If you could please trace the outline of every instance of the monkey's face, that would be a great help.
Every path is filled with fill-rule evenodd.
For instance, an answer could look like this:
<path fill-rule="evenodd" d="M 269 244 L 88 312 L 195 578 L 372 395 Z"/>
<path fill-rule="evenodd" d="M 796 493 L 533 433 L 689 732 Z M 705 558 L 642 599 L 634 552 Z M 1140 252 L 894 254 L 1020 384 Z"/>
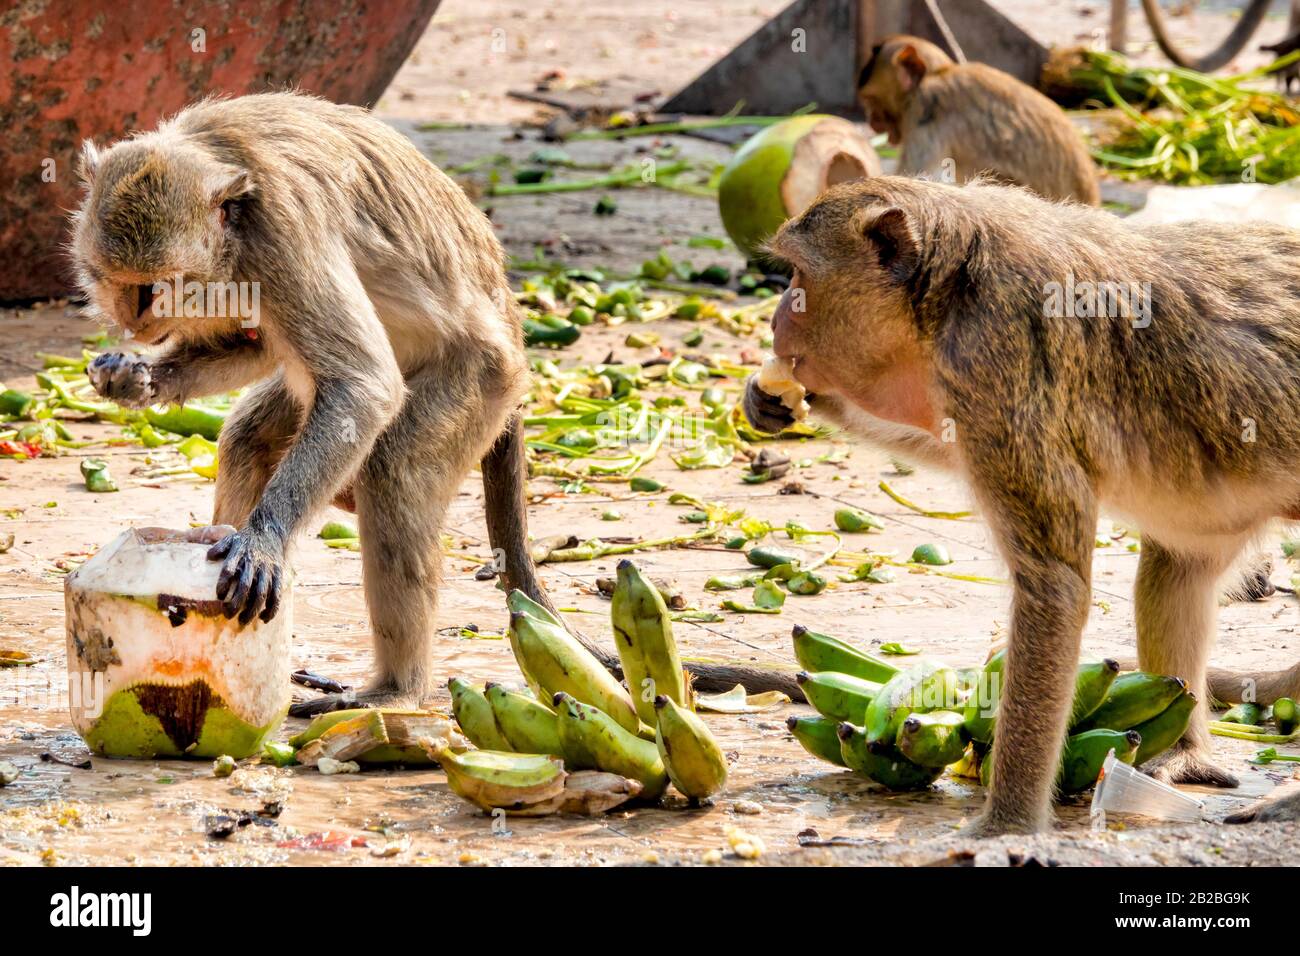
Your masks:
<path fill-rule="evenodd" d="M 160 343 L 174 333 L 191 331 L 206 318 L 178 306 L 195 287 L 230 280 L 239 243 L 232 231 L 233 207 L 248 192 L 246 175 L 192 154 L 165 150 L 146 137 L 116 146 L 101 155 L 89 145 L 83 153 L 83 177 L 87 186 L 86 198 L 74 218 L 73 252 L 81 285 L 94 315 L 115 325 L 144 344 Z"/>
<path fill-rule="evenodd" d="M 772 320 L 775 354 L 793 361 L 796 379 L 811 392 L 839 394 L 874 414 L 880 414 L 880 398 L 888 392 L 892 409 L 903 371 L 911 389 L 926 360 L 911 307 L 910 282 L 920 260 L 919 240 L 904 195 L 891 196 L 878 179 L 844 184 L 830 188 L 801 215 L 786 223 L 769 244 L 769 251 L 793 266 L 792 286 L 784 293 Z M 925 411 L 911 407 L 883 416 L 928 429 Z"/>
<path fill-rule="evenodd" d="M 859 76 L 858 96 L 869 123 L 876 132 L 887 134 L 890 144 L 898 146 L 902 137 L 901 128 L 903 117 L 917 87 L 929 71 L 951 63 L 946 54 L 934 45 L 914 37 L 896 37 L 874 48 L 871 58 Z"/>
<path fill-rule="evenodd" d="M 858 97 L 869 124 L 875 132 L 887 134 L 889 143 L 896 146 L 901 142 L 900 125 L 902 94 L 887 65 L 879 62 L 870 74 L 867 82 L 858 89 Z"/>

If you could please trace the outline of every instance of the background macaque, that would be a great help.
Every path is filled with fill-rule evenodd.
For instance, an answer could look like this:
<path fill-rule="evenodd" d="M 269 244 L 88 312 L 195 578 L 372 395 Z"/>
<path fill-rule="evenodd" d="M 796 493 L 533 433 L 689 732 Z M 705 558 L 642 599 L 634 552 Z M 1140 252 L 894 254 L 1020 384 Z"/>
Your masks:
<path fill-rule="evenodd" d="M 503 252 L 485 215 L 403 136 L 362 110 L 291 93 L 201 102 L 153 131 L 99 152 L 88 142 L 84 152 L 85 201 L 74 217 L 74 256 L 90 310 L 157 350 L 148 355 L 104 354 L 90 364 L 89 377 L 100 394 L 130 406 L 175 401 L 250 385 L 222 430 L 213 524 L 233 526 L 208 554 L 224 564 L 217 589 L 228 617 L 271 619 L 277 612 L 293 537 L 332 499 L 359 514 L 365 594 L 373 626 L 377 672 L 369 688 L 349 699 L 368 705 L 420 702 L 434 687 L 431 664 L 444 512 L 468 472 L 481 458 L 490 544 L 504 556 L 503 581 L 550 607 L 529 555 L 523 493 L 525 458 L 517 406 L 527 386 L 528 368 L 514 299 L 503 271 Z M 187 283 L 256 285 L 258 314 L 169 315 L 154 306 L 158 288 L 179 279 Z M 794 686 L 752 667 L 700 667 L 700 687 L 721 690 L 743 680 L 751 689 Z M 342 703 L 329 695 L 294 710 L 300 717 Z M 611 666 L 613 654 L 593 648 Z"/>
<path fill-rule="evenodd" d="M 1018 189 L 979 183 L 964 188 L 888 176 L 833 187 L 776 235 L 771 250 L 794 266 L 794 279 L 773 317 L 774 353 L 794 361 L 795 376 L 811 393 L 812 413 L 831 417 L 904 455 L 954 469 L 968 480 L 1008 565 L 1013 589 L 1008 658 L 997 727 L 993 789 L 977 835 L 1046 828 L 1083 630 L 1091 601 L 1091 565 L 1098 510 L 1104 506 L 1144 529 L 1135 597 L 1139 662 L 1143 669 L 1184 678 L 1203 701 L 1183 739 L 1153 770 L 1164 781 L 1235 786 L 1236 779 L 1212 763 L 1207 724 L 1207 662 L 1214 636 L 1218 582 L 1272 518 L 1292 514 L 1300 497 L 1300 281 L 1300 233 L 1270 225 L 1183 224 L 1133 227 L 1086 206 L 1051 204 Z M 1272 675 L 1214 674 L 1214 694 L 1232 700 L 1253 686 L 1261 703 L 1300 689 L 1299 667 Z M 745 408 L 757 426 L 773 431 L 789 421 L 787 410 L 750 380 Z M 1076 289 L 1090 289 L 1093 308 L 1062 315 L 1049 305 L 1068 273 Z M 1275 799 L 1257 814 L 1262 818 L 1300 817 L 1300 797 Z M 1127 292 L 1143 289 L 1150 312 L 1139 314 Z M 946 421 L 955 426 L 955 441 L 943 442 Z"/>
<path fill-rule="evenodd" d="M 858 77 L 858 96 L 874 130 L 888 134 L 890 144 L 901 145 L 898 172 L 942 177 L 945 160 L 956 165 L 951 171 L 959 183 L 985 173 L 1003 182 L 1025 186 L 1049 199 L 1071 199 L 1091 205 L 1100 203 L 1095 168 L 1080 134 L 1061 109 L 1047 97 L 1002 71 L 980 63 L 957 64 L 936 44 L 911 36 L 893 36 L 877 47 Z"/>

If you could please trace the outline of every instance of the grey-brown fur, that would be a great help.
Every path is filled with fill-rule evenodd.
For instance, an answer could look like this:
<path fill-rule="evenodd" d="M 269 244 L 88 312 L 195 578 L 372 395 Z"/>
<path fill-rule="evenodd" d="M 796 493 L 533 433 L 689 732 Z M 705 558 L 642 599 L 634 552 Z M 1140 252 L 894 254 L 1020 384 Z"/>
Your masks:
<path fill-rule="evenodd" d="M 994 790 L 976 833 L 1024 831 L 1046 827 L 1081 635 L 1091 600 L 1091 564 L 1097 512 L 1104 505 L 1144 529 L 1136 593 L 1139 661 L 1147 669 L 1183 677 L 1204 701 L 1219 581 L 1273 517 L 1294 514 L 1300 491 L 1300 318 L 1300 233 L 1272 225 L 1132 225 L 1080 204 L 1051 204 L 1020 189 L 979 183 L 960 187 L 889 177 L 834 187 L 775 236 L 773 252 L 795 265 L 795 282 L 807 296 L 804 314 L 779 306 L 773 321 L 776 353 L 795 360 L 796 376 L 817 393 L 812 407 L 900 450 L 915 451 L 966 476 L 998 540 L 1014 585 L 1006 682 L 998 721 Z M 1068 269 L 1076 281 L 1149 284 L 1150 324 L 1137 315 L 1097 318 L 1045 316 L 1048 282 L 1064 283 Z M 1183 740 L 1154 772 L 1172 782 L 1236 783 L 1210 760 L 1204 705 Z M 749 405 L 760 418 L 776 411 L 751 389 Z M 940 441 L 945 421 L 955 428 L 955 444 Z"/>
<path fill-rule="evenodd" d="M 903 174 L 940 175 L 945 160 L 951 160 L 958 183 L 982 175 L 1027 187 L 1045 197 L 1097 205 L 1100 201 L 1096 170 L 1078 130 L 1055 102 L 1008 74 L 982 63 L 957 64 L 934 44 L 916 37 L 891 36 L 875 49 L 859 80 L 859 97 L 872 124 L 880 132 L 887 132 L 895 145 L 901 144 L 898 171 Z"/>

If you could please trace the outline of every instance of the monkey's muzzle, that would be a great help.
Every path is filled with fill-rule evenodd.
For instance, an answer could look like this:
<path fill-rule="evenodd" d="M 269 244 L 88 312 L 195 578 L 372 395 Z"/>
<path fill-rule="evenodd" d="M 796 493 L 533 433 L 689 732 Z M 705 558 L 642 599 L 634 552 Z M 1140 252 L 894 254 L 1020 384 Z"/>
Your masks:
<path fill-rule="evenodd" d="M 170 332 L 171 316 L 159 316 L 155 307 L 157 297 L 153 283 L 135 285 L 133 291 L 128 290 L 128 315 L 133 313 L 134 318 L 120 323 L 132 338 L 146 345 L 158 344 L 167 338 Z"/>

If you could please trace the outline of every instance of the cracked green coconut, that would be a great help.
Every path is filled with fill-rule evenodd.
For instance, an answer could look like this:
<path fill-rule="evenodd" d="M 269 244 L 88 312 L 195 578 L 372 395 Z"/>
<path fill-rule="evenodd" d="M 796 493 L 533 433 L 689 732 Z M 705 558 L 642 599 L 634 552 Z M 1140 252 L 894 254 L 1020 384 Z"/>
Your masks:
<path fill-rule="evenodd" d="M 215 588 L 221 564 L 206 560 L 206 550 L 226 529 L 197 529 L 187 532 L 148 528 L 127 530 L 66 578 L 65 593 L 70 712 L 73 724 L 95 754 L 128 758 L 181 757 L 212 758 L 227 754 L 239 760 L 259 752 L 284 719 L 289 700 L 289 644 L 292 628 L 290 595 L 286 592 L 275 620 L 243 626 L 222 616 Z"/>
<path fill-rule="evenodd" d="M 868 136 L 850 121 L 830 115 L 815 114 L 792 117 L 763 129 L 743 144 L 725 167 L 718 186 L 719 207 L 724 227 L 735 245 L 751 260 L 762 259 L 761 246 L 787 219 L 803 211 L 821 191 L 834 184 L 881 174 L 881 165 Z"/>

